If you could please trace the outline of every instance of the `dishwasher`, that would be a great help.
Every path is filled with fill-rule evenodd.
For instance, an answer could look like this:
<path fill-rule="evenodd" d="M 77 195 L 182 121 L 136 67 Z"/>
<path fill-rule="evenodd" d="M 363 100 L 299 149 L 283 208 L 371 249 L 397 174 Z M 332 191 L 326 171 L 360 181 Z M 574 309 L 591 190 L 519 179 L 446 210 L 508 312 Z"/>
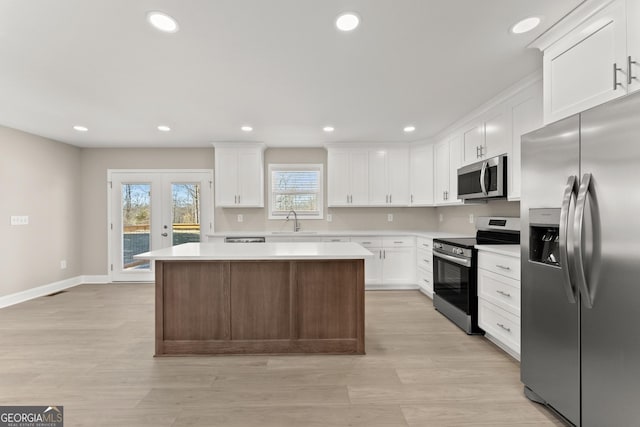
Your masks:
<path fill-rule="evenodd" d="M 225 237 L 225 243 L 265 243 L 265 237 Z"/>

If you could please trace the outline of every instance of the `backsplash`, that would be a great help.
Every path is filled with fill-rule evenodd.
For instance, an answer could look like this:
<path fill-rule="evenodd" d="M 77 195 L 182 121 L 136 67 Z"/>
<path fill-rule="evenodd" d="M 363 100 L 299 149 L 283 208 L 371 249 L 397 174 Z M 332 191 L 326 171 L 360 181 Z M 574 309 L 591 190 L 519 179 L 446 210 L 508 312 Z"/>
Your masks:
<path fill-rule="evenodd" d="M 458 206 L 439 207 L 435 208 L 435 212 L 437 224 L 437 230 L 440 231 L 466 234 L 470 236 L 475 234 L 475 219 L 479 216 L 495 216 L 520 217 L 520 202 L 494 201 L 490 201 L 485 204 L 477 204 Z M 474 223 L 470 223 L 470 215 L 474 214 Z M 439 220 L 442 215 L 442 221 Z"/>

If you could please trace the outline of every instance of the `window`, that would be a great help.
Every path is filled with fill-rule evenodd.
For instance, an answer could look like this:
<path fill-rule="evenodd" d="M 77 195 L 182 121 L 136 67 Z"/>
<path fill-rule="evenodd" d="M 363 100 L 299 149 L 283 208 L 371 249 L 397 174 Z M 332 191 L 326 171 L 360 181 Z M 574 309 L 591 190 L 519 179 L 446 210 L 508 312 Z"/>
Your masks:
<path fill-rule="evenodd" d="M 291 210 L 295 211 L 300 218 L 311 219 L 323 219 L 323 164 L 269 164 L 269 219 L 281 219 L 286 217 Z"/>

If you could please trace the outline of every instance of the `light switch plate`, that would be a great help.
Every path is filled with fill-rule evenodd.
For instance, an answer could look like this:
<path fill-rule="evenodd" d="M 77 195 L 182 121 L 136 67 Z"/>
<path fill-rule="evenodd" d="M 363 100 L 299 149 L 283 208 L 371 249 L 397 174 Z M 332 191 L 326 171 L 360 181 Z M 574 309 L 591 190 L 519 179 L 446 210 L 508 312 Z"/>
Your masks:
<path fill-rule="evenodd" d="M 10 219 L 10 224 L 13 225 L 28 225 L 29 223 L 29 217 L 27 216 L 11 216 Z"/>
<path fill-rule="evenodd" d="M 474 214 L 472 213 L 470 214 L 469 215 L 469 222 L 470 224 L 474 224 L 475 220 L 474 222 Z"/>
<path fill-rule="evenodd" d="M 327 217 L 326 218 L 327 222 L 332 222 L 332 214 L 327 214 Z"/>
<path fill-rule="evenodd" d="M 237 222 L 242 223 L 243 221 L 243 214 L 238 214 L 237 217 Z"/>
<path fill-rule="evenodd" d="M 439 222 L 443 222 L 444 218 L 444 216 L 441 212 L 441 214 L 439 214 Z"/>
<path fill-rule="evenodd" d="M 393 222 L 393 214 L 388 214 L 387 217 L 387 221 L 389 222 Z"/>

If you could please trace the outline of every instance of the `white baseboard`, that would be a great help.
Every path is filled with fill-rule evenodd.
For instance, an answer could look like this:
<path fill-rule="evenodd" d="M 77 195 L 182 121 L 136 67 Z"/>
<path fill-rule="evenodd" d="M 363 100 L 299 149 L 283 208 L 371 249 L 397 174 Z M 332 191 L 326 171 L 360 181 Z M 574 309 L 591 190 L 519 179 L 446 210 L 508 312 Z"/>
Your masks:
<path fill-rule="evenodd" d="M 71 278 L 33 288 L 23 291 L 1 297 L 0 298 L 0 308 L 6 307 L 30 300 L 36 298 L 48 295 L 52 293 L 67 289 L 78 285 L 82 283 L 82 276 L 77 276 Z"/>
<path fill-rule="evenodd" d="M 518 361 L 520 361 L 520 353 L 516 351 L 502 342 L 501 341 L 490 334 L 485 332 L 485 333 L 484 337 L 490 341 L 495 345 L 505 352 Z"/>
<path fill-rule="evenodd" d="M 81 278 L 81 283 L 86 284 L 107 284 L 111 283 L 108 275 L 83 275 L 85 276 L 80 276 Z"/>

